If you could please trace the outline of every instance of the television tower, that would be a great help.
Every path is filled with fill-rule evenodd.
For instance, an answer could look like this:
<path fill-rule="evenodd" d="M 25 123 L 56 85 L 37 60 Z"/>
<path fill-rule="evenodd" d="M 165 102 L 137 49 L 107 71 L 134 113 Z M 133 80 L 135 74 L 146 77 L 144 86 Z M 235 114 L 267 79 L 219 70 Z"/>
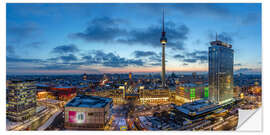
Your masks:
<path fill-rule="evenodd" d="M 163 12 L 162 25 L 162 35 L 160 39 L 160 43 L 162 44 L 162 88 L 165 88 L 166 84 L 165 83 L 165 48 L 167 41 L 167 39 L 165 35 L 166 33 L 164 29 L 164 10 L 163 8 Z"/>

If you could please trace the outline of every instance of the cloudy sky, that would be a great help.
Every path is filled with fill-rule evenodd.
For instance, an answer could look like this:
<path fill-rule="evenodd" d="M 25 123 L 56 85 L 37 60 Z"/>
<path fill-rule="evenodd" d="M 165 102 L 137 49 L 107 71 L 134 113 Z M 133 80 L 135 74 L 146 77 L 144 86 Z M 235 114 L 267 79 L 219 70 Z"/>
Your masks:
<path fill-rule="evenodd" d="M 159 42 L 161 35 L 162 9 L 165 9 L 165 26 L 168 42 L 166 49 L 166 70 L 177 72 L 207 72 L 208 68 L 208 52 L 209 42 L 215 40 L 215 33 L 218 32 L 218 38 L 223 41 L 232 44 L 234 50 L 235 72 L 256 73 L 261 72 L 261 4 L 196 4 L 126 4 L 109 3 L 105 4 L 7 4 L 7 74 L 69 74 L 96 73 L 157 72 L 161 72 L 161 46 Z"/>

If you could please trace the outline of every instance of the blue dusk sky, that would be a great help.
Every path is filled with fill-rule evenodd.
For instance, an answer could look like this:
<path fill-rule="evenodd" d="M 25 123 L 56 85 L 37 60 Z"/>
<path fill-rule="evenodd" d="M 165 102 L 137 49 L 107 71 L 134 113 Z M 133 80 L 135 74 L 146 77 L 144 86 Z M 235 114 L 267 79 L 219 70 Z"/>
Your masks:
<path fill-rule="evenodd" d="M 85 73 L 92 74 L 115 73 L 124 73 L 131 72 L 138 73 L 161 72 L 161 45 L 159 42 L 162 30 L 162 9 L 165 8 L 165 29 L 168 42 L 166 46 L 166 68 L 167 72 L 208 72 L 208 52 L 209 42 L 215 40 L 217 32 L 219 40 L 232 44 L 234 51 L 234 73 L 261 73 L 261 4 L 257 3 L 221 3 L 217 4 L 211 3 L 192 3 L 194 4 L 184 3 L 168 4 L 164 3 L 140 4 L 109 3 L 55 4 L 16 4 L 8 3 L 7 8 L 7 74 L 80 74 Z"/>

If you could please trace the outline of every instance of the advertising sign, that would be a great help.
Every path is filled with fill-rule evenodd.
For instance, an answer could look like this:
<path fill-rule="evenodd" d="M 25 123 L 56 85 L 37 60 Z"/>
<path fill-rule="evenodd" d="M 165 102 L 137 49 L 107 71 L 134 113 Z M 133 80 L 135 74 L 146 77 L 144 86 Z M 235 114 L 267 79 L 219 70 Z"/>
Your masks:
<path fill-rule="evenodd" d="M 74 123 L 84 123 L 86 119 L 85 117 L 85 113 L 83 112 L 69 111 L 69 122 Z"/>

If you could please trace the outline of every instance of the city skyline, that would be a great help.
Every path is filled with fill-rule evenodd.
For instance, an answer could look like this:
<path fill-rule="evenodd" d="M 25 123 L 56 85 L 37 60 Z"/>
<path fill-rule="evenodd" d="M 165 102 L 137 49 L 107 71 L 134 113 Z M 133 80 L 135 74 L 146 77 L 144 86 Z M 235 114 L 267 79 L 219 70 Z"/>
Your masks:
<path fill-rule="evenodd" d="M 114 4 L 7 4 L 7 74 L 80 74 L 85 72 L 89 74 L 143 72 L 161 72 L 161 47 L 159 40 L 162 31 L 161 22 L 162 7 L 166 9 L 166 33 L 169 40 L 166 46 L 166 72 L 207 72 L 208 66 L 208 52 L 209 42 L 214 41 L 216 31 L 218 34 L 218 39 L 233 45 L 235 52 L 234 72 L 257 73 L 261 73 L 261 4 L 240 4 L 236 3 L 232 4 L 119 4 Z M 159 9 L 157 13 L 155 8 Z M 195 12 L 194 8 L 198 8 Z"/>

